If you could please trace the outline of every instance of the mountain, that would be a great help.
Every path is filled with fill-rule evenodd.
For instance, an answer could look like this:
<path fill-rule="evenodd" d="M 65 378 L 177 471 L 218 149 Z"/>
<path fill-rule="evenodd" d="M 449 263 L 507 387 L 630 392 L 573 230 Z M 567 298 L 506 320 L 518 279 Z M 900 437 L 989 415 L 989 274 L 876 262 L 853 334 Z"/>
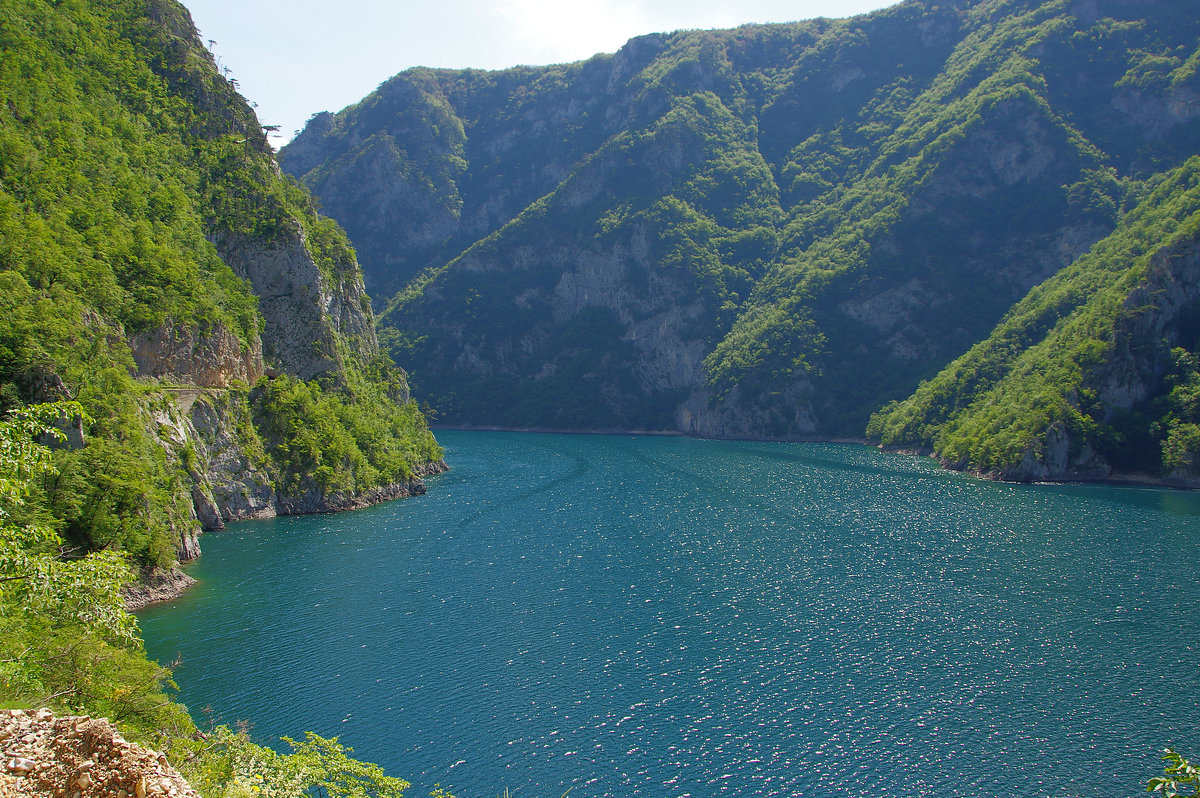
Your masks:
<path fill-rule="evenodd" d="M 862 17 L 638 37 L 615 54 L 573 64 L 499 71 L 411 69 L 338 114 L 318 114 L 280 156 L 280 164 L 315 193 L 324 211 L 344 224 L 360 255 L 368 288 L 388 300 L 379 315 L 383 339 L 396 357 L 418 364 L 413 382 L 447 423 L 484 426 L 675 431 L 711 436 L 776 438 L 861 437 L 872 412 L 909 394 L 990 333 L 1015 303 L 1110 236 L 1155 183 L 1200 150 L 1200 21 L 1184 0 L 909 1 Z"/>
<path fill-rule="evenodd" d="M 379 351 L 372 312 L 354 252 L 337 224 L 318 214 L 308 193 L 280 173 L 255 114 L 201 44 L 187 10 L 171 0 L 120 0 L 95 5 L 77 0 L 16 0 L 5 5 L 0 34 L 0 316 L 0 411 L 53 400 L 78 400 L 83 413 L 59 421 L 67 435 L 56 456 L 57 476 L 40 482 L 25 512 L 81 551 L 122 548 L 143 568 L 166 568 L 197 555 L 197 532 L 241 518 L 338 509 L 423 490 L 420 476 L 442 468 L 441 452 L 409 395 L 405 374 Z"/>
<path fill-rule="evenodd" d="M 1070 267 L 1039 285 L 1012 308 L 990 334 L 903 401 L 890 404 L 873 417 L 867 431 L 888 446 L 930 449 L 950 465 L 1013 480 L 1109 478 L 1116 471 L 1164 474 L 1168 483 L 1200 487 L 1200 364 L 1195 353 L 1200 352 L 1200 155 L 1165 175 L 1121 222 L 1116 230 Z"/>

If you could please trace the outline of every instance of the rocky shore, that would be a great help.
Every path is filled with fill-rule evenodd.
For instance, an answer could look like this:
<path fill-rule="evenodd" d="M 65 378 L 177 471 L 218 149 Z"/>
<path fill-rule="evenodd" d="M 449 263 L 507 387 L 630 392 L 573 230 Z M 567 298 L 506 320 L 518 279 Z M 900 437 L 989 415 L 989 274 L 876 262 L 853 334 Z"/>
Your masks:
<path fill-rule="evenodd" d="M 359 493 L 349 494 L 334 493 L 328 494 L 316 490 L 290 498 L 277 498 L 278 515 L 320 514 L 360 509 L 386 501 L 425 494 L 426 490 L 423 478 L 442 473 L 450 469 L 444 460 L 422 464 L 416 470 L 417 476 L 412 479 L 392 483 Z M 156 569 L 143 572 L 136 581 L 124 589 L 126 611 L 133 612 L 151 604 L 176 599 L 197 581 L 178 568 Z M 200 553 L 198 544 L 192 540 L 193 553 L 187 559 L 193 559 Z"/>
<path fill-rule="evenodd" d="M 0 770 L 0 798 L 89 798 L 93 796 L 108 798 L 200 798 L 199 794 L 169 763 L 165 755 L 127 741 L 107 719 L 93 719 L 86 716 L 68 716 L 57 718 L 47 708 L 31 713 L 16 709 L 0 711 L 0 744 L 3 748 L 3 766 Z"/>
<path fill-rule="evenodd" d="M 185 590 L 197 581 L 177 568 L 168 569 L 156 569 L 142 574 L 138 580 L 123 590 L 126 611 L 132 612 L 143 608 L 153 603 L 169 600 L 179 597 Z"/>

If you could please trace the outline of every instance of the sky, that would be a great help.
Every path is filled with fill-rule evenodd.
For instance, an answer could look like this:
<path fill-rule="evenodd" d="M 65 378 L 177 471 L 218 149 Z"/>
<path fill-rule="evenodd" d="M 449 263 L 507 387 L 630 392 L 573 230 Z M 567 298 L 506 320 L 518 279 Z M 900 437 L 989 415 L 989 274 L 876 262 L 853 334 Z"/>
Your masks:
<path fill-rule="evenodd" d="M 634 35 L 683 29 L 728 28 L 751 22 L 784 22 L 819 17 L 847 17 L 894 4 L 898 0 L 285 0 L 184 0 L 204 40 L 243 96 L 256 105 L 261 123 L 281 128 L 272 143 L 280 147 L 318 111 L 337 111 L 363 98 L 389 77 L 413 66 L 499 69 L 521 64 L 539 65 L 583 60 L 597 53 L 612 53 Z"/>

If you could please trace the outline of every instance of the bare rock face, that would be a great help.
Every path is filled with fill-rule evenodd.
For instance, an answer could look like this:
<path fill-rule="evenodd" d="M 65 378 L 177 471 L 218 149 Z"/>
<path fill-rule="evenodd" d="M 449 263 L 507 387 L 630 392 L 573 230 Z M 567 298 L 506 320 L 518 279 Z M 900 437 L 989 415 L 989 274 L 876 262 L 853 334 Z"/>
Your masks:
<path fill-rule="evenodd" d="M 192 405 L 188 417 L 197 464 L 197 481 L 192 493 L 198 516 L 205 529 L 218 529 L 232 521 L 276 516 L 275 493 L 268 467 L 262 458 L 254 456 L 252 443 L 245 428 L 249 424 L 248 409 L 238 406 L 227 397 L 212 394 L 201 397 Z M 244 430 L 239 432 L 239 413 Z"/>
<path fill-rule="evenodd" d="M 103 796 L 107 798 L 200 798 L 199 794 L 168 761 L 165 755 L 126 741 L 107 719 L 92 719 L 86 716 L 55 717 L 51 711 L 43 709 L 30 713 L 17 709 L 0 711 L 0 745 L 4 746 L 3 765 L 0 769 L 0 798 L 65 798 L 69 796 Z"/>
<path fill-rule="evenodd" d="M 164 569 L 154 568 L 140 574 L 138 581 L 126 587 L 123 591 L 125 609 L 130 612 L 138 610 L 157 602 L 173 600 L 182 594 L 197 581 L 177 568 Z M 196 553 L 197 557 L 199 553 L 198 547 Z"/>
<path fill-rule="evenodd" d="M 242 343 L 234 333 L 219 323 L 207 331 L 172 325 L 149 333 L 136 334 L 130 337 L 130 345 L 139 376 L 157 378 L 208 387 L 227 387 L 234 379 L 252 383 L 263 374 L 262 342 L 256 334 L 249 343 Z"/>
<path fill-rule="evenodd" d="M 195 516 L 203 530 L 219 529 L 231 521 L 275 516 L 275 496 L 272 479 L 257 437 L 250 424 L 248 407 L 239 400 L 242 394 L 227 392 L 221 389 L 166 391 L 147 405 L 149 421 L 157 431 L 157 439 L 171 458 L 182 464 L 191 483 L 190 492 Z M 182 563 L 195 559 L 200 552 L 194 529 L 182 531 L 177 556 Z"/>
<path fill-rule="evenodd" d="M 214 244 L 225 262 L 241 277 L 250 281 L 265 323 L 262 333 L 263 357 L 267 363 L 305 380 L 340 369 L 342 365 L 338 337 L 368 360 L 378 352 L 370 308 L 360 275 L 355 269 L 336 276 L 340 284 L 332 284 L 332 278 L 324 274 L 305 245 L 305 235 L 298 222 L 270 242 L 229 234 L 216 235 Z"/>

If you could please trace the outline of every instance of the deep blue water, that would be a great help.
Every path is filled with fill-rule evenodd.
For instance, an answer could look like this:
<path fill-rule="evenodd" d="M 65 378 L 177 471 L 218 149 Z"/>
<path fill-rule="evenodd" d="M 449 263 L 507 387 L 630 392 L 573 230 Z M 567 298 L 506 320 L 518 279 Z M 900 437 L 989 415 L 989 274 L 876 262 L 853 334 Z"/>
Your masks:
<path fill-rule="evenodd" d="M 1162 490 L 1089 486 L 1017 486 L 990 483 L 939 470 L 931 462 L 852 445 L 718 442 L 687 439 L 443 431 L 452 471 L 431 480 L 429 494 L 347 514 L 245 523 L 202 539 L 204 554 L 191 572 L 202 581 L 183 600 L 140 613 L 148 650 L 163 662 L 182 657 L 175 676 L 194 715 L 207 705 L 221 721 L 249 720 L 261 742 L 311 731 L 334 737 L 413 783 L 414 798 L 438 781 L 465 798 L 490 798 L 508 787 L 516 798 L 651 796 L 1132 796 L 1160 769 L 1158 751 L 1169 744 L 1200 755 L 1200 495 Z"/>

